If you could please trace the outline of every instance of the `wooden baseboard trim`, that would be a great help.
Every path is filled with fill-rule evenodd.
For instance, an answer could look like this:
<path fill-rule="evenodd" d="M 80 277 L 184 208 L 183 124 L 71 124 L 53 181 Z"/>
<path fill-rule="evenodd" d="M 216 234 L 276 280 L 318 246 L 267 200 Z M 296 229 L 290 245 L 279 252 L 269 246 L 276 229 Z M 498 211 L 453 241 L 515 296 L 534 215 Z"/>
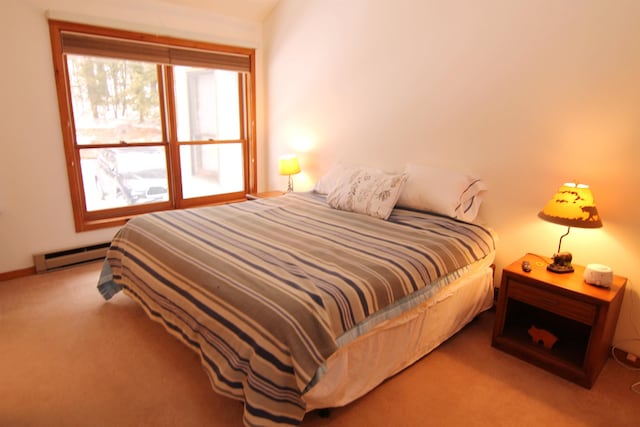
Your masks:
<path fill-rule="evenodd" d="M 35 265 L 34 266 L 23 269 L 0 273 L 0 282 L 9 280 L 28 276 L 37 274 L 36 273 Z"/>

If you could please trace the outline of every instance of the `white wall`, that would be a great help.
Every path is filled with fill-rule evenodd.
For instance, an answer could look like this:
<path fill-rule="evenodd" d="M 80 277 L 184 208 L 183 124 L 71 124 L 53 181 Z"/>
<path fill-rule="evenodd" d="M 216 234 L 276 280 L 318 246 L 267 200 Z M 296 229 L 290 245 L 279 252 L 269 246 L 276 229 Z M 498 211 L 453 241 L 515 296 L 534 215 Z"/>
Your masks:
<path fill-rule="evenodd" d="M 262 61 L 261 42 L 261 27 L 259 23 L 243 22 L 206 13 L 201 10 L 182 8 L 154 0 L 3 0 L 0 15 L 0 38 L 3 42 L 2 73 L 0 80 L 0 130 L 2 149 L 0 160 L 0 273 L 19 270 L 33 265 L 32 254 L 109 241 L 117 229 L 75 233 L 60 126 L 47 20 L 45 15 L 48 11 L 53 18 L 233 45 L 256 48 L 256 60 L 259 70 Z M 258 89 L 258 130 L 261 135 L 263 95 Z M 257 78 L 259 88 L 263 86 L 260 71 Z M 259 174 L 265 175 L 263 164 L 259 163 Z M 257 154 L 264 158 L 262 147 Z"/>
<path fill-rule="evenodd" d="M 533 1 L 475 0 L 432 1 L 420 0 L 282 0 L 265 23 L 264 35 L 267 103 L 267 135 L 270 188 L 285 188 L 285 178 L 277 175 L 276 156 L 293 151 L 300 154 L 303 173 L 295 176 L 296 190 L 306 190 L 337 159 L 398 170 L 407 161 L 441 165 L 482 176 L 490 186 L 481 215 L 500 235 L 497 265 L 499 269 L 527 252 L 552 255 L 565 228 L 538 220 L 537 213 L 563 182 L 574 179 L 591 185 L 605 228 L 595 230 L 573 229 L 563 242 L 563 249 L 572 251 L 576 264 L 603 263 L 611 266 L 617 274 L 631 278 L 617 332 L 617 341 L 640 337 L 640 214 L 640 167 L 640 9 L 640 1 L 544 0 Z M 635 352 L 640 355 L 640 344 L 625 344 Z"/>

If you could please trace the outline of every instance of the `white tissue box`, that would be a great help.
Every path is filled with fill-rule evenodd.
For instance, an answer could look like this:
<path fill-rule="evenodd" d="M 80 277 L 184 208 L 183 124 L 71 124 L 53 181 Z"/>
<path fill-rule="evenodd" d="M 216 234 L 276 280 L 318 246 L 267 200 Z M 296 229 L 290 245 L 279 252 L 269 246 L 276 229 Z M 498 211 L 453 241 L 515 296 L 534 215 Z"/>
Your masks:
<path fill-rule="evenodd" d="M 610 287 L 613 281 L 613 272 L 611 268 L 605 265 L 599 264 L 589 264 L 585 267 L 584 274 L 584 278 L 585 282 L 596 286 L 608 288 Z"/>

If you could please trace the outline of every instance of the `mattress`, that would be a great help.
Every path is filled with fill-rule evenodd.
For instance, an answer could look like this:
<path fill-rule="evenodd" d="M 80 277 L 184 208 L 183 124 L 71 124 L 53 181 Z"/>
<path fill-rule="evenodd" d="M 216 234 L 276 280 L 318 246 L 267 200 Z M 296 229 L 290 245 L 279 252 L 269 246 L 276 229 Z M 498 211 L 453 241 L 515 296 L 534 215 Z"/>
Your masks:
<path fill-rule="evenodd" d="M 306 392 L 303 397 L 307 405 L 307 411 L 344 406 L 363 396 L 386 380 L 419 360 L 455 334 L 477 316 L 493 306 L 493 291 L 494 269 L 489 265 L 493 260 L 492 256 L 485 260 L 478 262 L 466 273 L 423 302 L 390 319 L 379 324 L 368 332 L 350 342 L 331 355 L 322 368 L 322 374 L 315 385 Z"/>
<path fill-rule="evenodd" d="M 99 288 L 106 299 L 122 289 L 145 309 L 150 318 L 163 324 L 169 332 L 200 354 L 203 366 L 216 392 L 245 402 L 244 421 L 246 425 L 298 425 L 309 406 L 310 393 L 331 367 L 330 357 L 372 331 L 379 329 L 405 311 L 418 309 L 481 261 L 492 260 L 495 249 L 494 233 L 484 227 L 426 213 L 395 209 L 388 221 L 330 208 L 323 196 L 307 193 L 221 206 L 155 213 L 134 218 L 116 234 L 108 252 Z"/>

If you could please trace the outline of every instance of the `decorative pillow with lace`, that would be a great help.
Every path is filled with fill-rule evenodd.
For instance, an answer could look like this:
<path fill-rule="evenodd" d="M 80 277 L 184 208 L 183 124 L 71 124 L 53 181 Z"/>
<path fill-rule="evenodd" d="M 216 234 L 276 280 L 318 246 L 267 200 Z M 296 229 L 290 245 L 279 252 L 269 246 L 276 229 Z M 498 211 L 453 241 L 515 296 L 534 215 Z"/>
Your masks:
<path fill-rule="evenodd" d="M 327 195 L 327 201 L 330 206 L 337 209 L 359 213 L 386 220 L 395 206 L 407 178 L 407 174 L 390 174 L 376 169 L 366 168 L 356 168 L 341 178 Z"/>

